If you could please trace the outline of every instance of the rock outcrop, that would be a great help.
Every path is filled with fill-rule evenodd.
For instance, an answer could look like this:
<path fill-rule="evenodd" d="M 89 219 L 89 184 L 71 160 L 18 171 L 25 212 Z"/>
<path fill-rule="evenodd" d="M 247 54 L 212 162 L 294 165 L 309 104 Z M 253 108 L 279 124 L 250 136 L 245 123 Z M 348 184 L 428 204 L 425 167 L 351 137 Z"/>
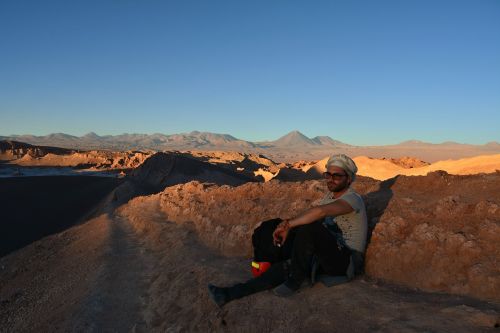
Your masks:
<path fill-rule="evenodd" d="M 425 176 L 413 177 L 401 176 L 383 182 L 361 177 L 355 184 L 355 189 L 362 194 L 366 203 L 371 235 L 366 256 L 366 272 L 369 276 L 429 291 L 439 291 L 476 297 L 484 299 L 500 300 L 500 190 L 500 174 L 465 176 L 454 176 L 439 171 Z M 184 224 L 195 230 L 201 239 L 210 247 L 230 256 L 252 256 L 250 238 L 252 231 L 260 221 L 278 217 L 291 217 L 319 202 L 326 190 L 322 181 L 315 180 L 303 182 L 285 183 L 274 180 L 266 183 L 249 183 L 238 187 L 222 186 L 194 182 L 168 187 L 161 194 L 161 207 L 169 220 Z"/>
<path fill-rule="evenodd" d="M 0 160 L 9 161 L 19 159 L 27 155 L 29 157 L 33 158 L 37 158 L 42 157 L 47 154 L 62 155 L 67 154 L 71 154 L 78 151 L 75 150 L 63 148 L 44 146 L 36 146 L 29 144 L 21 142 L 8 140 L 0 141 Z"/>
<path fill-rule="evenodd" d="M 366 272 L 371 276 L 426 290 L 439 291 L 472 296 L 488 299 L 500 300 L 500 174 L 469 176 L 454 176 L 439 171 L 426 176 L 414 177 L 398 177 L 391 189 L 393 196 L 375 228 L 367 251 Z"/>
<path fill-rule="evenodd" d="M 169 186 L 195 181 L 211 183 L 222 185 L 238 186 L 250 182 L 256 182 L 254 178 L 210 163 L 201 161 L 178 153 L 156 153 L 149 158 L 142 164 L 131 172 L 125 179 L 123 184 L 116 188 L 110 199 L 117 204 L 123 203 L 138 195 L 143 195 L 157 193 Z"/>
<path fill-rule="evenodd" d="M 429 163 L 413 157 L 402 157 L 400 158 L 382 158 L 382 160 L 387 160 L 391 162 L 392 163 L 407 169 L 416 168 L 426 166 L 431 164 Z"/>

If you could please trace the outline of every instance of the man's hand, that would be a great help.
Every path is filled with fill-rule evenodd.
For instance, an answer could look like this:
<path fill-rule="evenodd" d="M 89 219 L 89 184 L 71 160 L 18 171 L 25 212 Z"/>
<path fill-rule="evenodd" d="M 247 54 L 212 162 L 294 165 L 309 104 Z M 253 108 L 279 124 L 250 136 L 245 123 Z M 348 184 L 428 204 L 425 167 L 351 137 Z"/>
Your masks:
<path fill-rule="evenodd" d="M 288 234 L 290 227 L 288 220 L 285 220 L 278 225 L 273 233 L 273 244 L 276 246 L 280 246 L 284 244 Z"/>

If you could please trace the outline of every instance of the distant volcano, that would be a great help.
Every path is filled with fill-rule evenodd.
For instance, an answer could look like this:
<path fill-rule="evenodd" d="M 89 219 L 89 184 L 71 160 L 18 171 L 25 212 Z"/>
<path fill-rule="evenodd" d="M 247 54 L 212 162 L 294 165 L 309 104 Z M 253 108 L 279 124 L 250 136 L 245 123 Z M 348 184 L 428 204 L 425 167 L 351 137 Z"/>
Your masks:
<path fill-rule="evenodd" d="M 272 142 L 274 146 L 285 146 L 287 147 L 292 146 L 298 147 L 296 146 L 316 146 L 321 143 L 316 142 L 305 136 L 305 135 L 298 131 L 293 131 Z"/>

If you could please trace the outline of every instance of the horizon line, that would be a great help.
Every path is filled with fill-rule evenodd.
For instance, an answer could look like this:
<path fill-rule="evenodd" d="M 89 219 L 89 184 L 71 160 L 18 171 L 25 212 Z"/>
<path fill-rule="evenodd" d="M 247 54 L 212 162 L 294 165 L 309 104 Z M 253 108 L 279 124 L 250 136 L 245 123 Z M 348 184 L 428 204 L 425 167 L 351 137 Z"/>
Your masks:
<path fill-rule="evenodd" d="M 254 143 L 259 143 L 276 141 L 292 133 L 297 133 L 302 135 L 309 139 L 313 139 L 317 137 L 327 137 L 336 141 L 354 146 L 362 147 L 363 146 L 367 147 L 374 146 L 386 146 L 395 145 L 412 142 L 428 144 L 444 144 L 449 143 L 471 145 L 485 145 L 493 143 L 500 144 L 500 142 L 494 140 L 485 142 L 481 144 L 476 144 L 465 142 L 461 142 L 450 140 L 439 142 L 425 141 L 413 138 L 400 141 L 396 143 L 390 143 L 374 145 L 374 144 L 366 145 L 368 144 L 353 144 L 337 139 L 331 137 L 327 135 L 317 135 L 313 137 L 310 137 L 298 130 L 293 130 L 286 133 L 273 140 L 268 139 L 255 141 L 243 139 L 232 134 L 195 130 L 188 132 L 181 132 L 169 134 L 157 132 L 149 133 L 141 133 L 137 132 L 133 133 L 125 132 L 118 134 L 97 134 L 94 130 L 81 135 L 70 134 L 63 132 L 54 132 L 40 135 L 32 134 L 14 134 L 6 135 L 0 134 L 0 137 L 20 137 L 24 136 L 45 137 L 51 135 L 66 135 L 78 138 L 82 138 L 90 134 L 94 134 L 99 137 L 111 136 L 112 137 L 123 135 L 162 135 L 166 136 L 184 134 L 190 134 L 195 132 L 203 134 L 228 135 L 233 137 L 239 140 Z"/>

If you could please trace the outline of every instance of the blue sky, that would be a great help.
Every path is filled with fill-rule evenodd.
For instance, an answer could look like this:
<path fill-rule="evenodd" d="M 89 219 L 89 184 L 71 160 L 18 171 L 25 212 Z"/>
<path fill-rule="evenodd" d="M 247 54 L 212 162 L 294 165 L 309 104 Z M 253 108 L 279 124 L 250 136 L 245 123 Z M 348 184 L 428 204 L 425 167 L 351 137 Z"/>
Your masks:
<path fill-rule="evenodd" d="M 127 1 L 44 1 L 2 0 L 0 4 L 0 135 L 27 134 L 43 135 L 56 132 L 80 135 L 93 131 L 101 135 L 126 133 L 180 133 L 195 130 L 230 134 L 249 141 L 273 140 L 293 130 L 299 130 L 307 136 L 325 135 L 352 144 L 367 145 L 397 143 L 411 138 L 431 142 L 452 141 L 481 144 L 491 141 L 500 141 L 500 0 L 461 1 L 269 1 Z"/>

